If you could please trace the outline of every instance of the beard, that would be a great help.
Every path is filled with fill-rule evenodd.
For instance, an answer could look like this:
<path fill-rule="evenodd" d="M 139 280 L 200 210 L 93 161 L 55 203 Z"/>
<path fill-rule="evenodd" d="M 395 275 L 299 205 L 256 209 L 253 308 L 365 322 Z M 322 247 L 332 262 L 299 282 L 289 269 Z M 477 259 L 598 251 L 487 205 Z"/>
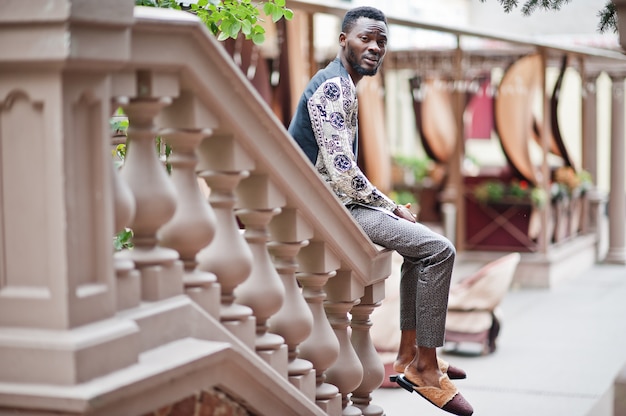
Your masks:
<path fill-rule="evenodd" d="M 366 76 L 372 76 L 376 75 L 378 69 L 382 63 L 382 59 L 379 60 L 377 66 L 371 69 L 365 68 L 359 64 L 354 50 L 350 49 L 347 57 L 349 62 L 351 66 L 359 75 Z"/>

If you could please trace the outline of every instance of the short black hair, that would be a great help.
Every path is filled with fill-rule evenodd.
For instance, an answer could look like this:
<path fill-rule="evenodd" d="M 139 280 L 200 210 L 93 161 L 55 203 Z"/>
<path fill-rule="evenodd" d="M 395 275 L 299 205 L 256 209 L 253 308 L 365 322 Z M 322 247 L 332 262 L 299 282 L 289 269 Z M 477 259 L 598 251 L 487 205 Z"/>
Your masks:
<path fill-rule="evenodd" d="M 342 32 L 347 33 L 352 30 L 357 20 L 362 17 L 368 18 L 379 21 L 383 22 L 387 26 L 387 21 L 386 17 L 382 11 L 373 7 L 363 6 L 361 7 L 357 7 L 348 11 L 345 15 L 343 19 L 342 26 Z"/>

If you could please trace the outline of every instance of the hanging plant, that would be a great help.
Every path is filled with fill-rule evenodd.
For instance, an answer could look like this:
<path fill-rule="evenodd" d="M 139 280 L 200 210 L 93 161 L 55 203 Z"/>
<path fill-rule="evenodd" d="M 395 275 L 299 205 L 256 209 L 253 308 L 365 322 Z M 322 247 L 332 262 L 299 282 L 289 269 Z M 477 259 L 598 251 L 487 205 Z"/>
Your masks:
<path fill-rule="evenodd" d="M 261 24 L 260 10 L 275 23 L 282 18 L 289 20 L 293 19 L 293 11 L 286 7 L 286 0 L 268 0 L 254 3 L 250 0 L 198 0 L 186 6 L 181 6 L 184 2 L 173 0 L 135 0 L 136 5 L 153 7 L 170 8 L 188 11 L 198 16 L 210 31 L 221 41 L 231 38 L 236 39 L 241 32 L 246 38 L 251 40 L 256 44 L 262 44 L 265 39 L 265 30 Z"/>

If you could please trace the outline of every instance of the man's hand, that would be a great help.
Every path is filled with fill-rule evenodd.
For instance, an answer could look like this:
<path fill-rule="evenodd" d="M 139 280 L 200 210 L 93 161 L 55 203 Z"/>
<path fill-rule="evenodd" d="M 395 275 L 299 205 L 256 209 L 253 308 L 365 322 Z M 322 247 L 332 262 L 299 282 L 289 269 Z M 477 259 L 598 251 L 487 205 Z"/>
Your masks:
<path fill-rule="evenodd" d="M 416 217 L 409 209 L 411 205 L 410 203 L 409 203 L 404 206 L 400 205 L 399 204 L 393 212 L 396 215 L 401 218 L 414 223 L 416 222 Z"/>

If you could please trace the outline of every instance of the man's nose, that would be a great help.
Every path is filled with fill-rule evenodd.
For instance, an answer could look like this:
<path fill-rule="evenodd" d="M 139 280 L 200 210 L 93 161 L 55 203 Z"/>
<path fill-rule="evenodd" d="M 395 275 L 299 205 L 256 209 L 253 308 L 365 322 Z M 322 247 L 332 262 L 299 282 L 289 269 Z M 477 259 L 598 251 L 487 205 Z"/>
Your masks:
<path fill-rule="evenodd" d="M 368 46 L 368 50 L 372 52 L 374 52 L 378 54 L 380 53 L 380 47 L 379 47 L 377 42 L 375 41 L 371 41 Z"/>

